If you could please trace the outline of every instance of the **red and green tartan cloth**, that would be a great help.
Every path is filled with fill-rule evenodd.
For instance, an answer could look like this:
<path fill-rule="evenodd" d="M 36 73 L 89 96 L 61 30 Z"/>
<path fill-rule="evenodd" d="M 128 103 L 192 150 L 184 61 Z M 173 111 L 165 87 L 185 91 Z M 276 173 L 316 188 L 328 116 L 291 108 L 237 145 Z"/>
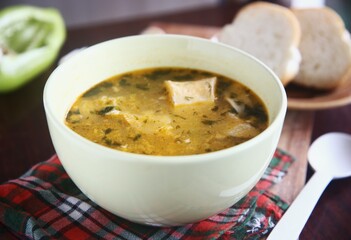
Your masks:
<path fill-rule="evenodd" d="M 279 182 L 286 173 L 294 158 L 284 151 L 277 149 L 271 162 L 262 178 L 250 193 L 233 206 L 219 214 L 199 222 L 178 227 L 168 227 L 164 228 L 141 225 L 127 221 L 105 210 L 86 197 L 71 180 L 65 171 L 56 155 L 46 161 L 36 165 L 20 178 L 3 183 L 0 187 L 0 239 L 110 239 L 123 239 L 132 240 L 145 239 L 156 240 L 165 239 L 169 240 L 212 239 L 260 239 L 265 238 L 281 217 L 288 206 L 283 200 L 268 191 L 271 186 Z"/>

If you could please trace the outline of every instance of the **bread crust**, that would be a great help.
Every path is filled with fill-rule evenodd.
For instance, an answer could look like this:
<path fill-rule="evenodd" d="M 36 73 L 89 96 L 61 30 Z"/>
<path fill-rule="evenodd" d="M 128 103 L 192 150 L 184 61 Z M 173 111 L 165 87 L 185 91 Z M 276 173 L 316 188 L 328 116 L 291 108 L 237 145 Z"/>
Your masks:
<path fill-rule="evenodd" d="M 301 36 L 300 24 L 293 12 L 289 8 L 276 4 L 265 2 L 256 2 L 249 4 L 242 8 L 238 13 L 236 17 L 234 17 L 233 22 L 234 24 L 235 19 L 238 17 L 246 11 L 248 11 L 251 9 L 262 8 L 260 7 L 269 9 L 273 12 L 283 13 L 289 20 L 294 32 L 293 36 L 291 40 L 293 45 L 297 46 L 299 44 Z"/>
<path fill-rule="evenodd" d="M 326 90 L 330 90 L 336 88 L 344 81 L 350 80 L 351 70 L 351 41 L 342 19 L 333 9 L 326 7 L 321 8 L 292 9 L 299 22 L 302 31 L 302 35 L 299 49 L 303 58 L 300 65 L 300 71 L 293 81 L 295 83 L 307 87 Z"/>
<path fill-rule="evenodd" d="M 243 7 L 234 18 L 232 23 L 223 27 L 218 36 L 219 41 L 228 44 L 246 51 L 259 59 L 274 71 L 280 79 L 283 85 L 287 85 L 296 75 L 299 69 L 299 65 L 301 58 L 298 50 L 301 34 L 299 23 L 295 16 L 290 9 L 276 4 L 264 2 L 254 2 Z"/>

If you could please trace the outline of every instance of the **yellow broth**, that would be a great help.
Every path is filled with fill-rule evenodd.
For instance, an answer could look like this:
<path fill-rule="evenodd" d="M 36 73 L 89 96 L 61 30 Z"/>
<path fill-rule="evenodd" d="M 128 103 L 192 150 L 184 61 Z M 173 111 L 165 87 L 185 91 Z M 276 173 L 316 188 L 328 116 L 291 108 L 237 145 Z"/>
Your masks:
<path fill-rule="evenodd" d="M 66 118 L 66 125 L 80 135 L 96 143 L 112 148 L 128 152 L 152 155 L 183 155 L 198 154 L 220 150 L 234 146 L 253 138 L 265 129 L 268 124 L 268 116 L 265 106 L 255 93 L 236 81 L 217 74 L 201 70 L 181 68 L 154 68 L 135 71 L 110 78 L 94 86 L 79 97 L 68 112 Z M 174 106 L 170 99 L 170 95 L 165 86 L 165 81 L 169 80 L 177 82 L 192 81 L 198 81 L 216 76 L 215 97 L 214 102 L 200 102 L 178 106 Z M 191 101 L 192 96 L 184 96 L 184 99 Z"/>

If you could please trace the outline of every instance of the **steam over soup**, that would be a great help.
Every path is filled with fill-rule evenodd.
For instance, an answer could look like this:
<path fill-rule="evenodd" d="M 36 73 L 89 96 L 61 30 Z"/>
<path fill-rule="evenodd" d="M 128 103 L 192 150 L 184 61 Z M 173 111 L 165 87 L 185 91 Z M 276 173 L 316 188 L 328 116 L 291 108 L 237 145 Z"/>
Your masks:
<path fill-rule="evenodd" d="M 112 148 L 129 152 L 153 155 L 182 155 L 197 154 L 215 151 L 234 146 L 255 137 L 268 126 L 268 117 L 266 108 L 256 94 L 246 87 L 235 81 L 214 73 L 199 70 L 180 68 L 156 68 L 136 71 L 113 77 L 96 85 L 81 95 L 72 106 L 66 117 L 66 124 L 73 130 L 82 136 L 96 143 Z"/>

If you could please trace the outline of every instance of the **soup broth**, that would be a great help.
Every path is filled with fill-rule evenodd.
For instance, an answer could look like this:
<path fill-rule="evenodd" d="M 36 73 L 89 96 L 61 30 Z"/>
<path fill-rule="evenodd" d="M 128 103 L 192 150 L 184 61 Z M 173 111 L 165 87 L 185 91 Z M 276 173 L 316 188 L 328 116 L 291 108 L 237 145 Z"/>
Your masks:
<path fill-rule="evenodd" d="M 112 148 L 128 152 L 152 155 L 183 155 L 198 154 L 220 150 L 237 145 L 254 137 L 268 127 L 268 115 L 264 104 L 254 92 L 236 81 L 217 74 L 201 70 L 178 68 L 156 68 L 140 70 L 112 77 L 94 86 L 79 97 L 68 112 L 66 118 L 66 125 L 82 136 L 96 143 Z"/>

